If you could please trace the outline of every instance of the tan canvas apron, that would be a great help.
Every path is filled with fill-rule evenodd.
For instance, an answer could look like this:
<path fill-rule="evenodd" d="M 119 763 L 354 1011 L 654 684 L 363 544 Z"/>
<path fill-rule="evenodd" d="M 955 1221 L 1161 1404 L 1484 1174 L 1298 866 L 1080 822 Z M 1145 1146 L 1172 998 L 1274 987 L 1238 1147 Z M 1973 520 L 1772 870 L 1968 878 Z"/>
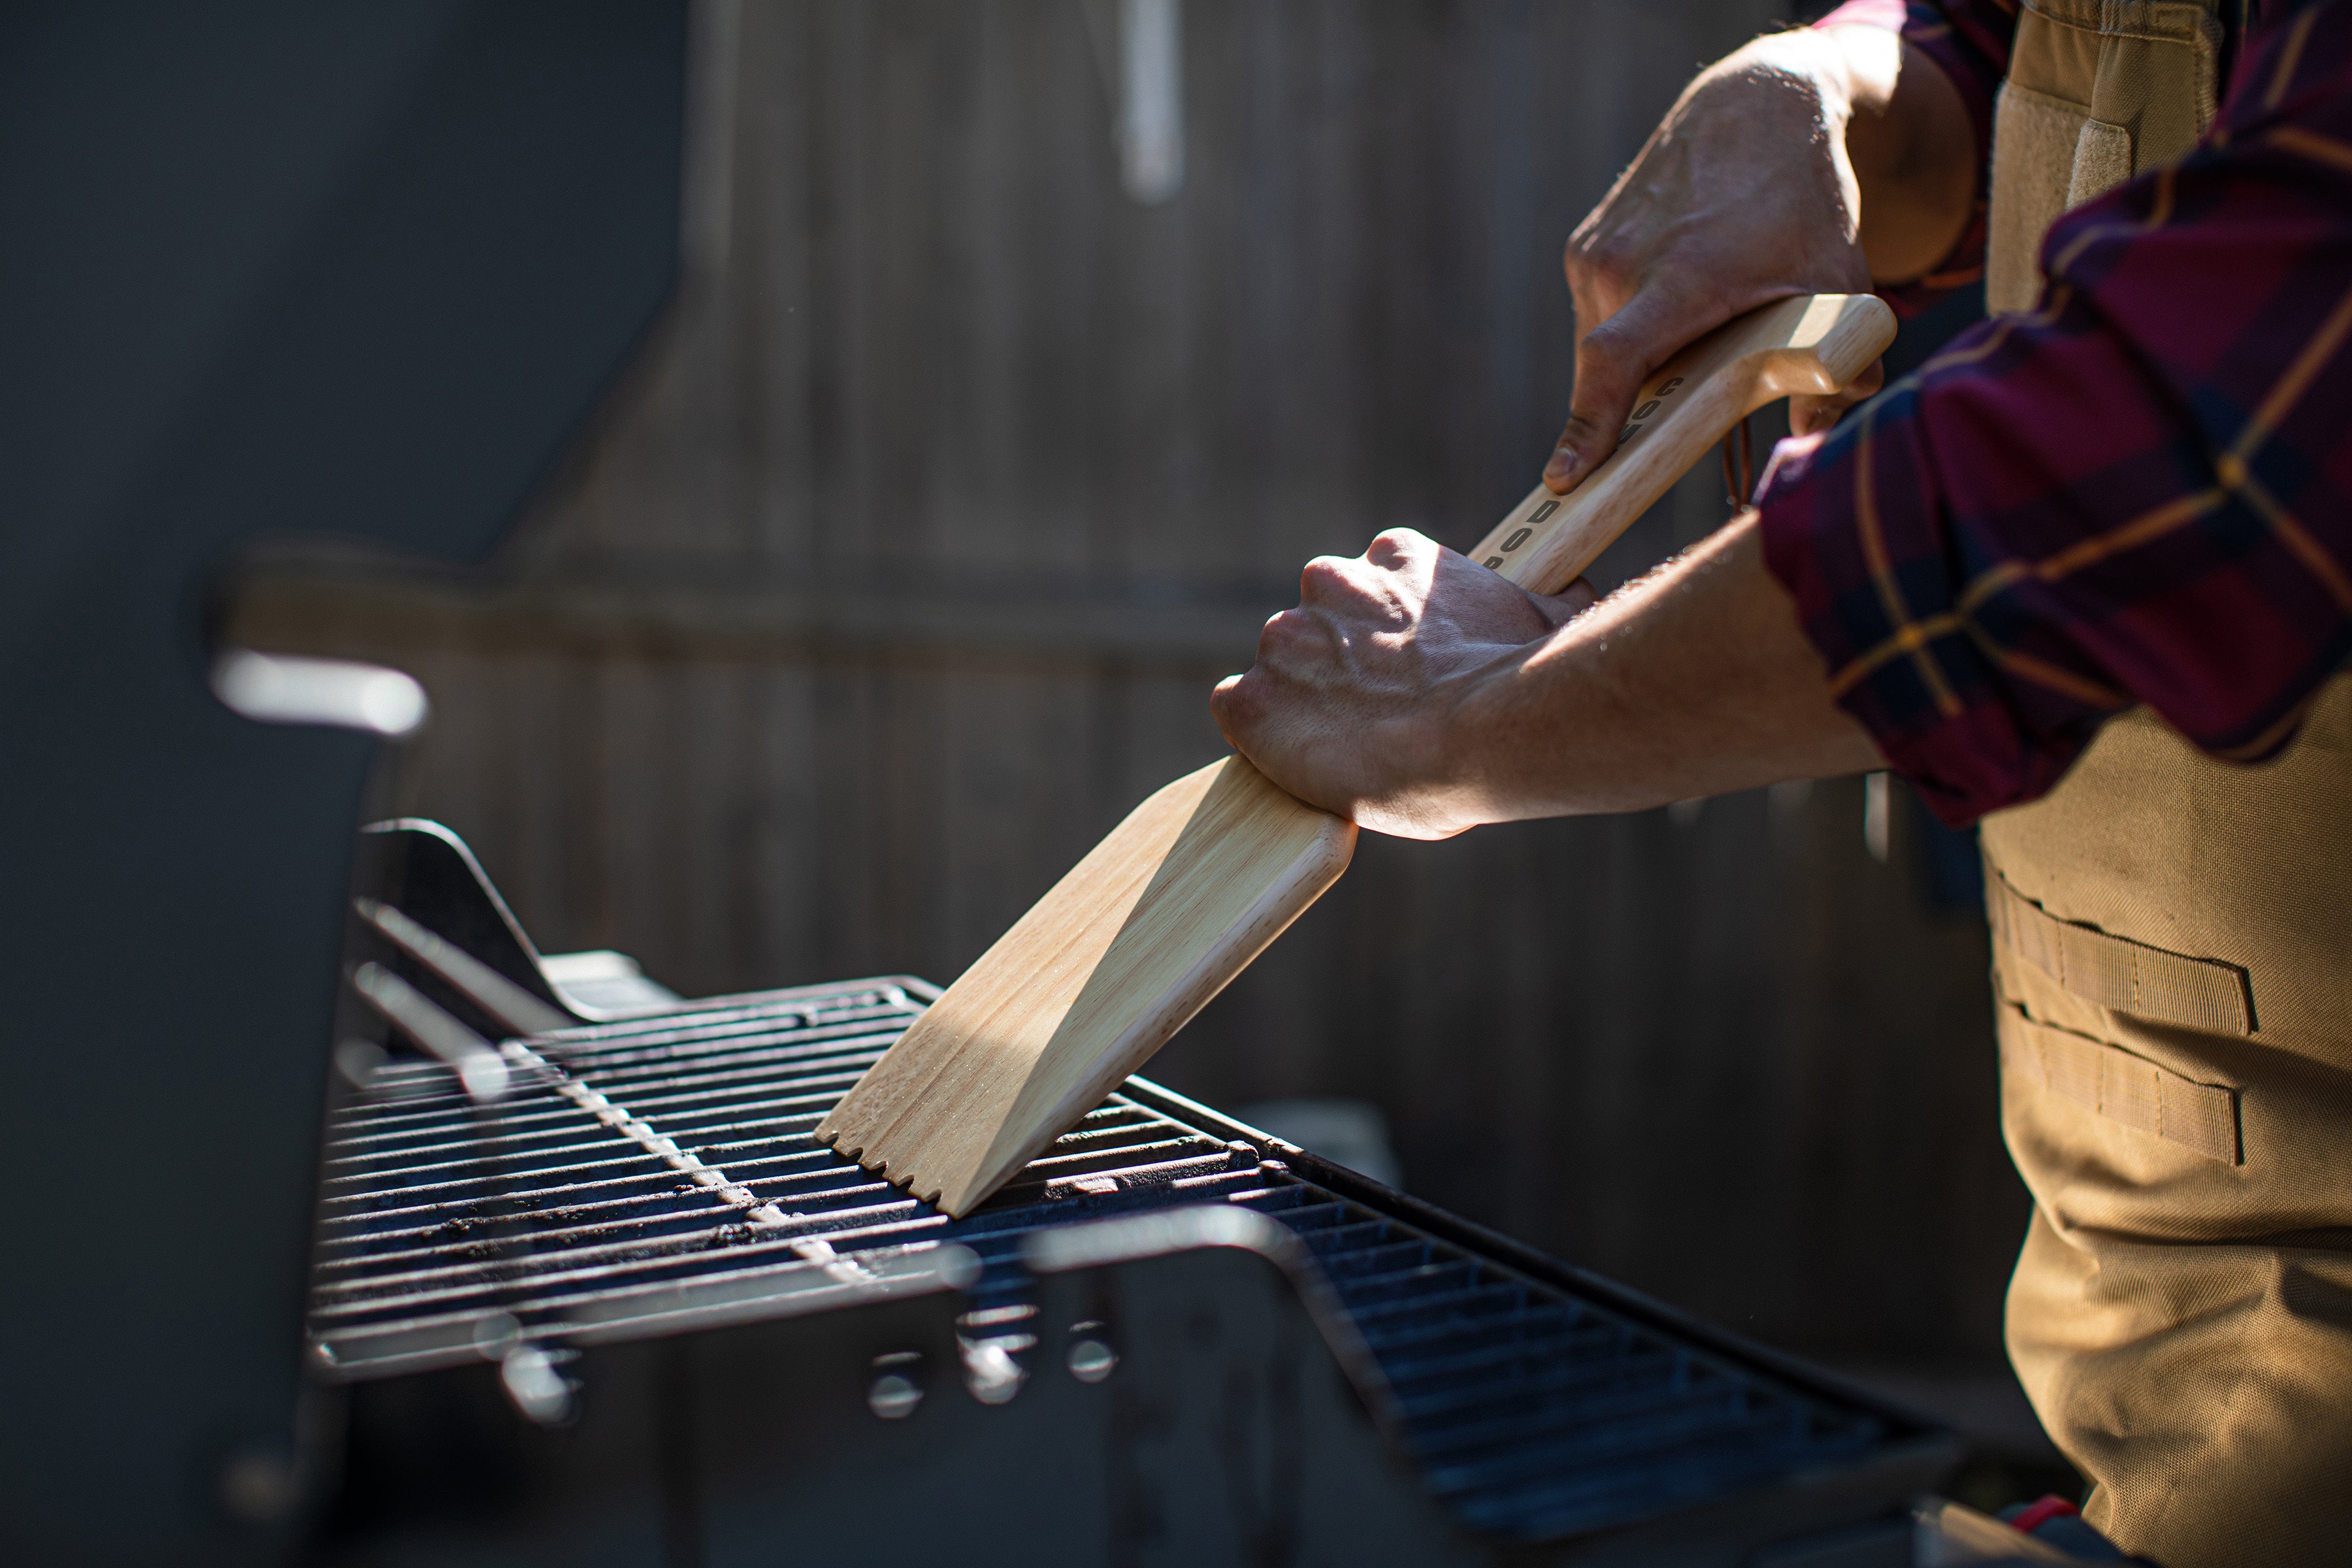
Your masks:
<path fill-rule="evenodd" d="M 2049 1433 L 2096 1486 L 2085 1514 L 2126 1549 L 2175 1567 L 2352 1563 L 2352 677 L 2327 685 L 2293 747 L 2252 767 L 2207 757 L 2143 709 L 2113 720 L 2050 796 L 1984 820 L 2006 1140 L 2036 1204 L 2008 1300 L 2007 1336 L 2012 1361 Z M 2035 303 L 2039 241 L 2059 212 L 2188 150 L 2213 118 L 2219 26 L 2200 5 L 2027 0 L 1996 122 L 1987 297 L 1995 310 Z"/>

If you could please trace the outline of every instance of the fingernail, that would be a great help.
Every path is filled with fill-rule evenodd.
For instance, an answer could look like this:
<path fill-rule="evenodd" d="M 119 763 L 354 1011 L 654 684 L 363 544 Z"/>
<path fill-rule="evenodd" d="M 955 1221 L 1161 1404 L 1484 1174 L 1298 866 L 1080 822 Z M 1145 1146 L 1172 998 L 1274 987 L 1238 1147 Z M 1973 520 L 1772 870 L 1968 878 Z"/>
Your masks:
<path fill-rule="evenodd" d="M 1548 484 L 1563 485 L 1570 478 L 1577 461 L 1577 455 L 1572 449 L 1563 447 L 1555 449 L 1544 468 L 1543 477 Z"/>

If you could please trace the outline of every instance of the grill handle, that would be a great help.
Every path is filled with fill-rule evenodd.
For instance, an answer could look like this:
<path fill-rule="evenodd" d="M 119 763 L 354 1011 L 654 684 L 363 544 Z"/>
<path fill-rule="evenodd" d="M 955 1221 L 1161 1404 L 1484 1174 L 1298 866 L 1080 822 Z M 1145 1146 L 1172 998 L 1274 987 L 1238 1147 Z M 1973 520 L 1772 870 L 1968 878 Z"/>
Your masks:
<path fill-rule="evenodd" d="M 1540 483 L 1469 555 L 1520 586 L 1538 594 L 1556 594 L 1584 573 L 1612 542 L 1744 417 L 1776 399 L 1800 393 L 1829 395 L 1850 384 L 1892 343 L 1896 325 L 1892 310 L 1875 296 L 1824 294 L 1790 298 L 1738 317 L 1675 355 L 1645 383 L 1615 450 L 1565 498 Z"/>

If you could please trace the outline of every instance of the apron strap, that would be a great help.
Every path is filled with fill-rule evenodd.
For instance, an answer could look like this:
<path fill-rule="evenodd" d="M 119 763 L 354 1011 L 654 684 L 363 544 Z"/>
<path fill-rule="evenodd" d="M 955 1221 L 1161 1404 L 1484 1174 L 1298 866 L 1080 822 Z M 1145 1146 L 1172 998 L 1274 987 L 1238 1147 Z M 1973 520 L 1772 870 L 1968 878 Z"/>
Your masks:
<path fill-rule="evenodd" d="M 2031 1020 L 2012 1004 L 2005 1004 L 2008 1026 L 2000 1031 L 2004 1072 L 2019 1076 L 2101 1115 L 2232 1166 L 2243 1164 L 2237 1089 L 2198 1082 L 2113 1045 Z"/>
<path fill-rule="evenodd" d="M 2179 954 L 2057 919 L 1996 874 L 1990 885 L 1989 912 L 1995 940 L 2048 975 L 2068 993 L 2098 1005 L 2143 1018 L 2214 1033 L 2245 1037 L 2255 1031 L 2246 973 L 2235 965 Z"/>

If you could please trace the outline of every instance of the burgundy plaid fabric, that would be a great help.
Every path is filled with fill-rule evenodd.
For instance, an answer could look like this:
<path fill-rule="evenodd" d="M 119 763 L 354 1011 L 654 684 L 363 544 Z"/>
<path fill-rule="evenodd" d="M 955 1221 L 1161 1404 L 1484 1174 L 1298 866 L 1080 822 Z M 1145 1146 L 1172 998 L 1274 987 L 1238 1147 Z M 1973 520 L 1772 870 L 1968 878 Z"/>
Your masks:
<path fill-rule="evenodd" d="M 1767 558 L 1828 664 L 1835 693 L 1946 821 L 1958 824 L 2050 790 L 2107 716 L 2143 702 L 2207 751 L 2251 760 L 2284 746 L 2317 690 L 2352 649 L 2352 0 L 2258 14 L 2238 37 L 2216 130 L 2190 156 L 2073 211 L 2053 226 L 2042 255 L 2049 283 L 2033 311 L 1982 322 L 1826 435 L 1783 443 L 1759 494 Z M 1976 101 L 1986 98 L 2014 17 L 1994 0 L 1912 5 L 1903 25 Z"/>

